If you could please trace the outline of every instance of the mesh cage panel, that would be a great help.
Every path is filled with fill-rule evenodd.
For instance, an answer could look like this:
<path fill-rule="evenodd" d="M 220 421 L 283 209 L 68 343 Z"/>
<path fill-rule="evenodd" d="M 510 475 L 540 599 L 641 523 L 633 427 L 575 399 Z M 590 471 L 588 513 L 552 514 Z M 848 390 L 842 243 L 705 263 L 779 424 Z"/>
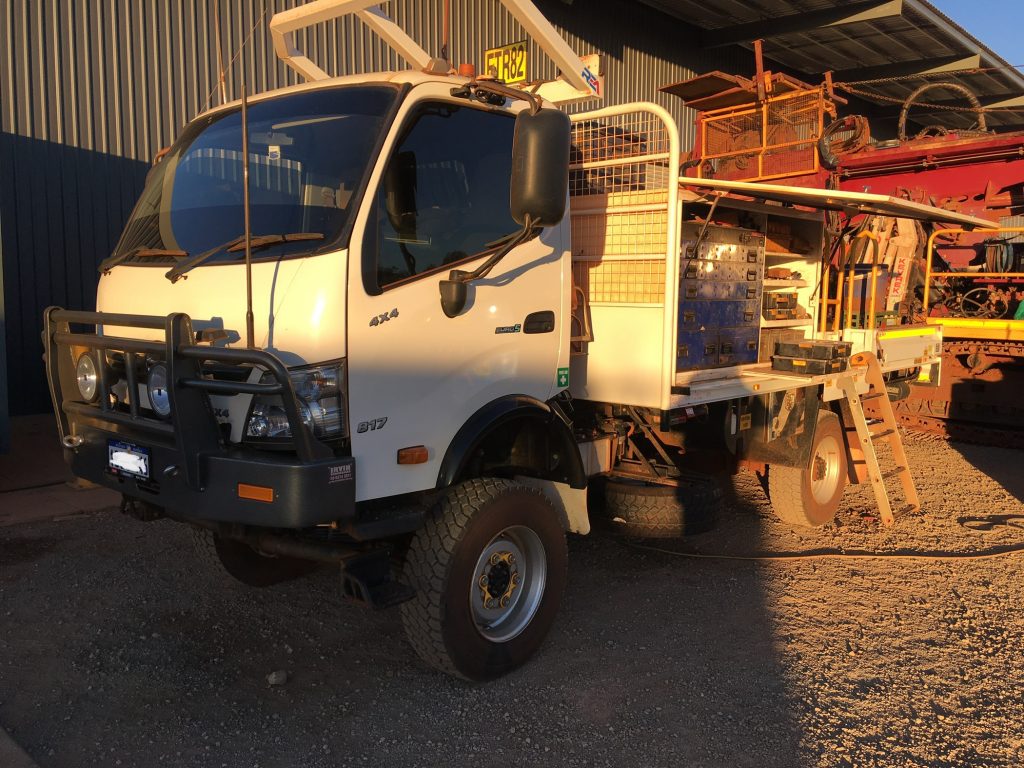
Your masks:
<path fill-rule="evenodd" d="M 642 209 L 619 211 L 610 211 L 607 215 L 589 214 L 573 216 L 571 222 L 573 253 L 580 259 L 594 259 L 612 256 L 644 256 L 663 257 L 666 245 L 667 221 L 667 209 L 664 204 L 657 207 L 644 205 Z"/>
<path fill-rule="evenodd" d="M 822 91 L 818 89 L 787 94 L 767 99 L 762 106 L 701 115 L 702 157 L 699 173 L 700 177 L 742 181 L 752 181 L 813 173 L 818 167 L 816 143 L 822 132 L 824 119 L 824 100 Z"/>
<path fill-rule="evenodd" d="M 758 176 L 758 158 L 761 151 L 762 117 L 761 109 L 713 118 L 709 118 L 704 122 L 705 150 L 703 157 L 710 162 L 714 169 L 714 174 L 701 174 L 729 180 L 744 180 Z"/>
<path fill-rule="evenodd" d="M 667 181 L 667 158 L 669 150 L 668 128 L 656 115 L 644 112 L 634 112 L 596 120 L 586 120 L 573 123 L 571 154 L 570 193 L 572 197 L 627 192 L 641 192 L 665 188 Z"/>
<path fill-rule="evenodd" d="M 592 303 L 616 303 L 663 304 L 665 287 L 665 260 L 641 259 L 608 261 L 577 261 L 573 263 L 574 283 L 580 287 Z"/>
<path fill-rule="evenodd" d="M 669 168 L 670 150 L 670 129 L 658 115 L 641 110 L 595 119 L 582 116 L 573 123 L 570 176 L 571 223 L 575 282 L 589 302 L 663 304 L 665 291 L 665 256 L 668 243 L 669 217 L 668 213 L 669 185 L 676 182 L 677 168 Z"/>
<path fill-rule="evenodd" d="M 766 149 L 763 158 L 761 176 L 795 175 L 814 172 L 816 168 L 816 143 L 820 135 L 823 118 L 820 103 L 820 92 L 817 91 L 767 103 L 767 118 Z"/>

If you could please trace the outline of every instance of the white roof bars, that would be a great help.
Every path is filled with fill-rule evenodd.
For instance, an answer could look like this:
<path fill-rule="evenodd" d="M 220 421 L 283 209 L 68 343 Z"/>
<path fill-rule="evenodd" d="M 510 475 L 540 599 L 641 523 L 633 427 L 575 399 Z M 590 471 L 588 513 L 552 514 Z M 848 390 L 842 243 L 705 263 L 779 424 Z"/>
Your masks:
<path fill-rule="evenodd" d="M 295 42 L 295 33 L 316 24 L 349 15 L 355 15 L 393 49 L 412 67 L 419 70 L 433 71 L 432 57 L 380 9 L 378 0 L 314 0 L 303 5 L 275 14 L 269 25 L 275 51 L 278 57 L 308 82 L 332 77 L 299 50 Z M 599 99 L 603 97 L 603 82 L 595 61 L 583 62 L 530 0 L 499 0 L 561 71 L 559 80 L 542 84 L 533 90 L 543 98 L 560 103 L 585 99 Z"/>
<path fill-rule="evenodd" d="M 295 32 L 313 25 L 351 14 L 355 15 L 376 33 L 414 68 L 423 69 L 429 64 L 431 57 L 378 7 L 378 0 L 316 0 L 276 14 L 272 18 L 269 26 L 276 54 L 287 65 L 308 81 L 327 79 L 331 76 L 318 66 L 298 49 L 295 43 Z"/>

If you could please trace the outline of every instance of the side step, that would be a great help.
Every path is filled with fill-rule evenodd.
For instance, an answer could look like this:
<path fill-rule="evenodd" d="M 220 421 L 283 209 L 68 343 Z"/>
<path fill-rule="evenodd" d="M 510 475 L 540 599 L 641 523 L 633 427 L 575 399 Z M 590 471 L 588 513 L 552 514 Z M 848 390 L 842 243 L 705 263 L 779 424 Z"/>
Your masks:
<path fill-rule="evenodd" d="M 868 477 L 872 486 L 883 524 L 888 526 L 894 523 L 894 516 L 886 481 L 893 478 L 899 478 L 906 504 L 898 511 L 901 515 L 920 511 L 920 503 L 890 401 L 887 395 L 883 374 L 877 358 L 868 351 L 853 356 L 850 361 L 851 369 L 848 374 L 839 378 L 839 385 L 845 396 L 859 443 L 856 452 L 862 454 Z M 876 430 L 869 427 L 862 405 L 863 401 L 879 399 L 877 407 L 882 413 L 881 429 Z M 875 442 L 884 440 L 888 442 L 896 467 L 883 472 L 879 466 Z M 861 396 L 856 390 L 855 373 L 863 370 L 870 391 Z M 852 436 L 847 432 L 847 440 Z"/>
<path fill-rule="evenodd" d="M 386 554 L 375 552 L 364 556 L 351 558 L 344 563 L 341 573 L 343 595 L 347 601 L 376 609 L 388 608 L 411 599 L 415 596 L 415 589 L 393 579 L 391 559 Z"/>

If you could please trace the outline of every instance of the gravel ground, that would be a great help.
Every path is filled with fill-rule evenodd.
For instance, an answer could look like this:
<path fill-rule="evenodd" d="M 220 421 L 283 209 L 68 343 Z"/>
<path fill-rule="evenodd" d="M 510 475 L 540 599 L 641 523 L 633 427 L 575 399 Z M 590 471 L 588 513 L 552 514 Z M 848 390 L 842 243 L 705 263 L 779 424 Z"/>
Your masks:
<path fill-rule="evenodd" d="M 425 765 L 680 766 L 1015 766 L 1024 762 L 1024 619 L 1021 615 L 1024 555 L 984 559 L 806 559 L 775 561 L 692 559 L 631 546 L 602 534 L 570 541 L 570 581 L 560 618 L 540 654 L 518 673 L 488 685 L 466 685 L 422 667 L 402 638 L 398 611 L 370 612 L 341 603 L 336 576 L 327 568 L 303 580 L 261 591 L 234 584 L 195 561 L 185 528 L 168 522 L 138 523 L 112 512 L 0 529 L 0 722 L 42 766 L 247 766 Z M 738 498 L 718 531 L 664 548 L 707 553 L 846 551 L 965 553 L 1024 543 L 1024 482 L 1019 451 L 912 441 L 908 448 L 926 512 L 881 530 L 871 515 L 874 505 L 864 488 L 849 489 L 835 526 L 795 533 L 774 521 L 755 482 L 737 482 Z M 268 686 L 268 673 L 288 672 L 284 685 Z"/>

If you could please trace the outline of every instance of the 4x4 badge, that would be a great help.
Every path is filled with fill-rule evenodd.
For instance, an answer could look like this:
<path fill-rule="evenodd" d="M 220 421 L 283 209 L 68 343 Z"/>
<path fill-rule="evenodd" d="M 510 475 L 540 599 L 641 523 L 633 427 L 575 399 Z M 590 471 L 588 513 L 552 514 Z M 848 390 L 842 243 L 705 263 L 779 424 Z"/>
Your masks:
<path fill-rule="evenodd" d="M 375 327 L 381 324 L 399 316 L 398 308 L 394 308 L 389 312 L 382 313 L 375 316 L 370 320 L 369 325 L 371 327 Z"/>

